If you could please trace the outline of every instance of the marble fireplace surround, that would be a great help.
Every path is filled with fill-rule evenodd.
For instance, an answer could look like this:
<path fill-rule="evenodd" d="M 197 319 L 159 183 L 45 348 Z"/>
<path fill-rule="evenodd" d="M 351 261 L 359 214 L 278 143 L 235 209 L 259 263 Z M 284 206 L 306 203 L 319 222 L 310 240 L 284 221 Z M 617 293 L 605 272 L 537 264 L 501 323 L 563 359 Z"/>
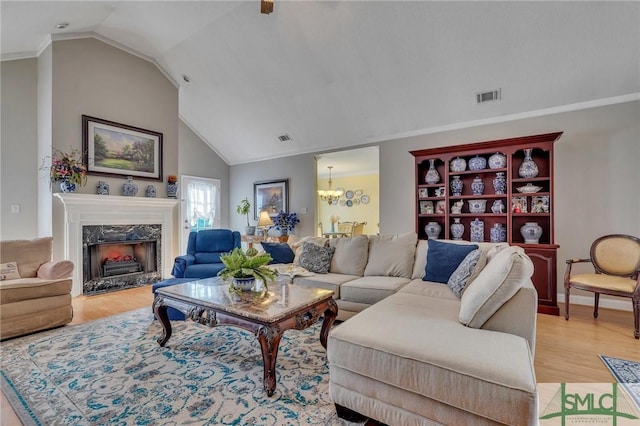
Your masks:
<path fill-rule="evenodd" d="M 72 261 L 75 265 L 73 278 L 72 293 L 74 297 L 83 294 L 83 226 L 96 225 L 161 225 L 161 253 L 162 277 L 169 277 L 173 263 L 173 249 L 177 236 L 173 234 L 177 231 L 178 199 L 136 197 L 67 193 L 57 193 L 53 195 L 61 202 L 54 204 L 54 245 L 58 241 L 62 241 L 62 246 L 54 247 L 54 254 L 56 249 L 63 251 L 60 258 Z"/>

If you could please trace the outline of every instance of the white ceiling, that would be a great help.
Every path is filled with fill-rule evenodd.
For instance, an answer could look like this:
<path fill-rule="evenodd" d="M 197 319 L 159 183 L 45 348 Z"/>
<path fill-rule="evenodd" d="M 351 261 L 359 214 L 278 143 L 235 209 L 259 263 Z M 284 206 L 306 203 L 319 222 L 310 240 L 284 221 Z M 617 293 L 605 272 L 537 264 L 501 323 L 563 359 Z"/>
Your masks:
<path fill-rule="evenodd" d="M 640 91 L 640 2 L 556 2 L 276 1 L 274 14 L 261 15 L 259 1 L 66 1 L 1 1 L 1 51 L 3 59 L 32 56 L 52 38 L 95 34 L 154 60 L 180 87 L 180 116 L 230 164 L 235 164 L 302 153 L 326 151 L 426 132 L 470 122 L 477 123 L 506 116 L 616 97 L 636 96 Z M 502 88 L 502 101 L 476 105 L 475 93 Z M 279 142 L 277 136 L 288 132 L 294 142 Z M 71 25 L 61 32 L 54 27 L 60 21 Z M 190 85 L 182 81 L 183 73 L 191 78 Z"/>

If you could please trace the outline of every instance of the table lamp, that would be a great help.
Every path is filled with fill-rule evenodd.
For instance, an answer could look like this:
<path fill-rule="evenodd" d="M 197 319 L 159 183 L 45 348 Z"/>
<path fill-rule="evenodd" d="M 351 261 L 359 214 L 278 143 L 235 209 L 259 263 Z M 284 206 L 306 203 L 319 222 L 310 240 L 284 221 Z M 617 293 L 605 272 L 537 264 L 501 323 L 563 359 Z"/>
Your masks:
<path fill-rule="evenodd" d="M 262 234 L 265 238 L 268 230 L 268 227 L 272 226 L 274 224 L 267 210 L 262 210 L 260 213 L 257 225 L 258 228 L 262 229 Z"/>

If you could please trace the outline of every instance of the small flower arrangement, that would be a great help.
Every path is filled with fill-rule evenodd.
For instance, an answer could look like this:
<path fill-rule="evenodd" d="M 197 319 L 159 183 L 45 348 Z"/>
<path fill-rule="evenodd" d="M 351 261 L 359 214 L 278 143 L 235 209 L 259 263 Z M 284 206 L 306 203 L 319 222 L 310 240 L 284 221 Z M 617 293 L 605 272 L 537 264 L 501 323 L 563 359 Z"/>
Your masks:
<path fill-rule="evenodd" d="M 87 171 L 86 167 L 82 162 L 80 149 L 73 149 L 69 152 L 64 152 L 54 148 L 51 159 L 50 174 L 50 179 L 51 183 L 62 181 L 66 181 L 72 184 L 84 186 L 87 182 Z"/>
<path fill-rule="evenodd" d="M 283 236 L 294 230 L 295 226 L 300 222 L 298 218 L 296 213 L 292 213 L 288 214 L 281 210 L 278 214 L 274 219 L 274 228 L 280 231 Z"/>
<path fill-rule="evenodd" d="M 176 183 L 177 181 L 177 176 L 175 175 L 168 175 L 168 179 L 167 177 L 168 183 Z"/>

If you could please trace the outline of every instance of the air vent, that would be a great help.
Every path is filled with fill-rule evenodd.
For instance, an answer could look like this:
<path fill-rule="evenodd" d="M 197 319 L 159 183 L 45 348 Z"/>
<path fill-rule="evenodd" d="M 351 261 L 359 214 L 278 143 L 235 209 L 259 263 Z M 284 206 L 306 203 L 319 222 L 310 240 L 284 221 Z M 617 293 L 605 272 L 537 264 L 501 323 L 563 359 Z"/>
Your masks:
<path fill-rule="evenodd" d="M 284 134 L 277 137 L 280 142 L 292 142 L 292 139 L 289 134 Z"/>
<path fill-rule="evenodd" d="M 476 100 L 478 104 L 481 103 L 499 100 L 501 99 L 501 89 L 496 89 L 498 90 L 488 91 L 489 92 L 476 93 Z"/>

